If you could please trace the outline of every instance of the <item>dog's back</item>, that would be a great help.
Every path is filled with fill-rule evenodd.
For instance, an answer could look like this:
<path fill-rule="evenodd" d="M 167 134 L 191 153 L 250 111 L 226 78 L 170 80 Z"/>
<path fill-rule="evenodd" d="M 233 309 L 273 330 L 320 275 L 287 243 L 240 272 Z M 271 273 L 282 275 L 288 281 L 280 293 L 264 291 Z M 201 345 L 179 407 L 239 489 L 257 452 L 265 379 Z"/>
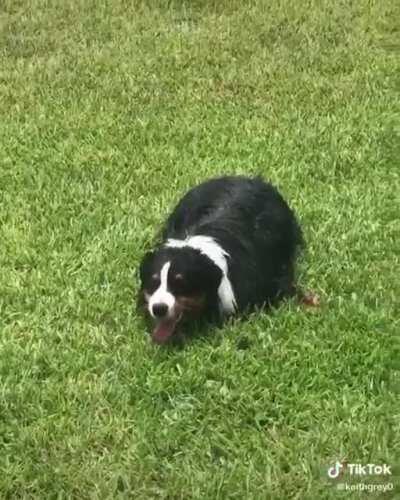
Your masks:
<path fill-rule="evenodd" d="M 260 178 L 252 178 L 236 176 L 230 176 L 210 180 L 192 189 L 183 197 L 167 220 L 163 233 L 163 239 L 184 239 L 191 236 L 200 235 L 214 238 L 230 256 L 228 261 L 229 275 L 236 293 L 239 308 L 268 303 L 292 293 L 294 277 L 294 260 L 297 250 L 302 244 L 302 235 L 294 214 L 277 190 L 272 185 L 265 182 Z"/>

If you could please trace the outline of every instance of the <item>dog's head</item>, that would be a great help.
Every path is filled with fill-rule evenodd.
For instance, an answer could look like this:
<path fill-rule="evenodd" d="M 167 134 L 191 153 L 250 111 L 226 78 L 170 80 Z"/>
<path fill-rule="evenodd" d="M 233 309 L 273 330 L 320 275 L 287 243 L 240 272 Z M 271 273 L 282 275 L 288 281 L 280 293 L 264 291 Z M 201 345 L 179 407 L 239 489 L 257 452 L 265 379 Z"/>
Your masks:
<path fill-rule="evenodd" d="M 141 301 L 144 305 L 149 315 L 153 318 L 155 325 L 151 338 L 158 343 L 165 343 L 173 334 L 179 321 L 183 318 L 195 318 L 201 316 L 211 304 L 217 300 L 217 292 L 223 273 L 213 261 L 198 250 L 189 247 L 177 248 L 162 247 L 156 251 L 147 253 L 140 264 L 141 296 Z"/>

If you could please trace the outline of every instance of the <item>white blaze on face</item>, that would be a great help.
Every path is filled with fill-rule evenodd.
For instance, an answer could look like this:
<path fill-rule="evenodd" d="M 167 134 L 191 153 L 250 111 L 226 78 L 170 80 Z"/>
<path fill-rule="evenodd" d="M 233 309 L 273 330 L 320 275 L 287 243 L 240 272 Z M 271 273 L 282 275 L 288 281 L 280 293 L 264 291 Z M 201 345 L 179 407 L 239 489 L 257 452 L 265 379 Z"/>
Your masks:
<path fill-rule="evenodd" d="M 148 310 L 152 317 L 155 317 L 153 310 L 153 306 L 156 304 L 163 304 L 168 306 L 168 312 L 167 317 L 172 317 L 173 315 L 175 304 L 175 297 L 168 291 L 167 287 L 168 273 L 171 263 L 172 262 L 168 262 L 163 265 L 160 274 L 160 285 L 150 297 L 148 303 Z"/>

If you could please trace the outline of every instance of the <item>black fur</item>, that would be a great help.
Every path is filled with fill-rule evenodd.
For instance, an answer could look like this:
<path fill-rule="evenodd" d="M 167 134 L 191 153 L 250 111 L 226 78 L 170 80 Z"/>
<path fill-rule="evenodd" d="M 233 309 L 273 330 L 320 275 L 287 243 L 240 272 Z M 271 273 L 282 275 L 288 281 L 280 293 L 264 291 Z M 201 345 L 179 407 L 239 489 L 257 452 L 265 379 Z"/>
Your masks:
<path fill-rule="evenodd" d="M 257 306 L 271 305 L 294 293 L 294 267 L 297 250 L 303 245 L 302 233 L 293 212 L 276 189 L 270 184 L 265 182 L 260 178 L 249 178 L 241 176 L 228 176 L 209 180 L 190 190 L 181 200 L 168 218 L 162 232 L 163 242 L 170 238 L 181 239 L 195 235 L 211 236 L 229 254 L 228 265 L 228 276 L 233 286 L 236 299 L 238 312 L 248 311 Z M 173 279 L 169 285 L 172 293 L 195 294 L 206 294 L 207 311 L 215 311 L 218 305 L 217 290 L 221 277 L 221 270 L 212 262 L 198 251 L 190 248 L 169 248 L 161 246 L 146 256 L 141 264 L 140 275 L 143 289 L 150 293 L 156 289 L 157 282 L 152 283 L 152 275 L 159 271 L 163 263 L 171 261 L 170 273 L 185 275 L 185 283 L 179 283 L 175 286 L 187 286 L 185 290 L 174 290 Z"/>

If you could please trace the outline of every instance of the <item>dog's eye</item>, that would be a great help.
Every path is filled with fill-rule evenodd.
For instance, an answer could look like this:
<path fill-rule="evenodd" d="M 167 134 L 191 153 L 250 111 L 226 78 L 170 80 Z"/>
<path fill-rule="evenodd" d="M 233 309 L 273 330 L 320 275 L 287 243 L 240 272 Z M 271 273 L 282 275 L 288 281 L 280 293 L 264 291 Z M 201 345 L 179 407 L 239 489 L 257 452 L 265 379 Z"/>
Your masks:
<path fill-rule="evenodd" d="M 185 282 L 184 277 L 181 273 L 176 273 L 178 274 L 173 274 L 171 278 L 171 283 L 177 286 L 181 286 Z"/>
<path fill-rule="evenodd" d="M 151 288 L 156 289 L 154 288 L 158 288 L 160 284 L 160 280 L 159 276 L 155 274 L 156 275 L 152 275 L 151 280 Z"/>
<path fill-rule="evenodd" d="M 188 285 L 184 277 L 181 273 L 177 273 L 179 274 L 174 274 L 171 278 L 170 285 L 173 292 L 174 293 L 179 295 L 180 294 L 184 294 L 188 292 Z"/>

